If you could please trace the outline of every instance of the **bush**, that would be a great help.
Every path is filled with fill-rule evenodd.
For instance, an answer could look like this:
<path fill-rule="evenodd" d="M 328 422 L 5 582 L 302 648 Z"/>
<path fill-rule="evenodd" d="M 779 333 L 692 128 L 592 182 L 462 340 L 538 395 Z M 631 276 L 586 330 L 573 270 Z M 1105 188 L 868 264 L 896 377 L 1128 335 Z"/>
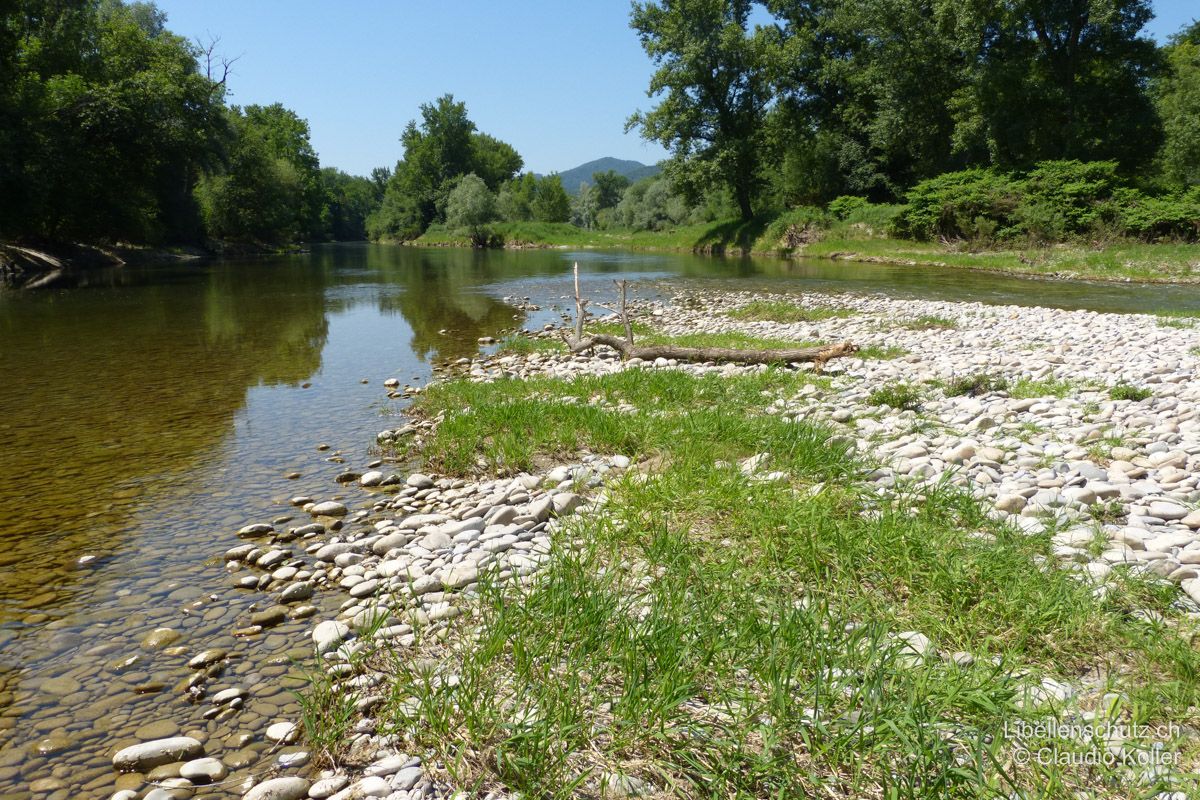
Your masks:
<path fill-rule="evenodd" d="M 482 245 L 487 239 L 487 224 L 496 219 L 496 199 L 482 179 L 471 173 L 461 177 L 448 196 L 446 207 L 446 224 L 450 229 L 469 234 L 474 245 Z"/>
<path fill-rule="evenodd" d="M 1094 231 L 1104 222 L 1113 223 L 1112 206 L 1109 202 L 1122 184 L 1116 173 L 1116 162 L 1083 162 L 1072 160 L 1042 162 L 1037 165 L 1020 185 L 1021 201 L 1015 216 L 1020 233 L 1039 241 L 1058 241 L 1069 236 L 1083 235 Z"/>
<path fill-rule="evenodd" d="M 1176 195 L 1152 196 L 1123 184 L 1114 162 L 1044 161 L 1024 176 L 979 169 L 944 174 L 917 184 L 907 195 L 908 202 L 895 216 L 889 230 L 894 235 L 921 240 L 944 239 L 982 242 L 1026 240 L 1041 243 L 1126 235 L 1146 240 L 1172 239 L 1195 241 L 1200 238 L 1200 187 Z"/>
<path fill-rule="evenodd" d="M 895 218 L 891 229 L 893 234 L 918 240 L 991 238 L 1011 227 L 1014 214 L 1020 203 L 1021 186 L 1009 176 L 985 169 L 973 169 L 944 174 L 917 184 L 907 195 L 907 203 Z"/>
<path fill-rule="evenodd" d="M 829 202 L 827 209 L 830 214 L 840 220 L 847 220 L 851 214 L 865 207 L 870 205 L 869 201 L 863 197 L 844 195 Z"/>
<path fill-rule="evenodd" d="M 1149 241 L 1166 240 L 1200 241 L 1200 186 L 1185 193 L 1162 197 L 1150 197 L 1134 191 L 1125 197 L 1120 209 L 1120 219 L 1123 228 L 1128 235 Z"/>
<path fill-rule="evenodd" d="M 797 246 L 819 240 L 823 232 L 829 228 L 831 221 L 830 215 L 820 208 L 812 206 L 801 206 L 789 210 L 781 214 L 769 223 L 759 241 L 769 242 L 771 247 L 793 248 Z"/>

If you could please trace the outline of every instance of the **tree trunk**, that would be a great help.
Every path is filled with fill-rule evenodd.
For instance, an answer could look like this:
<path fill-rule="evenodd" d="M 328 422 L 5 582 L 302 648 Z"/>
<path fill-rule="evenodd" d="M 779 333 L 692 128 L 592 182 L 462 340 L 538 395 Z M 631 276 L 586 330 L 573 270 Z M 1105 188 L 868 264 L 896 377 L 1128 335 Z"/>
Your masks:
<path fill-rule="evenodd" d="M 820 369 L 829 360 L 854 353 L 859 348 L 848 342 L 837 344 L 803 348 L 746 350 L 723 348 L 699 348 L 664 345 L 636 346 L 621 338 L 605 334 L 596 334 L 569 342 L 571 351 L 578 353 L 600 345 L 611 347 L 621 353 L 624 359 L 637 358 L 648 362 L 660 358 L 694 362 L 718 362 L 752 364 L 800 363 L 813 363 Z"/>
<path fill-rule="evenodd" d="M 620 305 L 616 313 L 624 328 L 625 338 L 604 334 L 595 334 L 585 337 L 583 332 L 589 301 L 581 296 L 578 263 L 574 264 L 574 282 L 576 309 L 573 335 L 564 332 L 561 336 L 571 352 L 577 353 L 593 349 L 597 345 L 608 346 L 618 351 L 624 359 L 638 358 L 644 361 L 652 361 L 659 358 L 693 362 L 719 362 L 753 364 L 780 364 L 804 362 L 813 364 L 815 371 L 820 372 L 828 360 L 854 354 L 859 348 L 850 342 L 805 348 L 745 350 L 724 348 L 698 348 L 667 345 L 635 346 L 631 319 L 627 307 L 627 280 L 615 281 L 619 290 Z"/>

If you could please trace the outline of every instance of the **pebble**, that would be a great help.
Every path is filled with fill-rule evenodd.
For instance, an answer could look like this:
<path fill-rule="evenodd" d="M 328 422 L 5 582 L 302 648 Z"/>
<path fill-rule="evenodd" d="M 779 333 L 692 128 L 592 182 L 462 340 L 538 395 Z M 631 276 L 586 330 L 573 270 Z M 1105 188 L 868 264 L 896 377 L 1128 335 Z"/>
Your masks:
<path fill-rule="evenodd" d="M 299 777 L 281 777 L 267 780 L 255 786 L 243 795 L 243 800 L 299 800 L 307 796 L 310 786 L 309 781 Z"/>
<path fill-rule="evenodd" d="M 309 509 L 309 513 L 313 516 L 318 516 L 341 517 L 348 514 L 348 509 L 344 504 L 334 501 L 327 501 L 313 505 Z"/>
<path fill-rule="evenodd" d="M 199 741 L 190 737 L 173 737 L 143 743 L 124 748 L 113 755 L 113 767 L 119 771 L 134 772 L 145 772 L 155 767 L 173 762 L 195 758 L 203 754 L 203 747 Z"/>

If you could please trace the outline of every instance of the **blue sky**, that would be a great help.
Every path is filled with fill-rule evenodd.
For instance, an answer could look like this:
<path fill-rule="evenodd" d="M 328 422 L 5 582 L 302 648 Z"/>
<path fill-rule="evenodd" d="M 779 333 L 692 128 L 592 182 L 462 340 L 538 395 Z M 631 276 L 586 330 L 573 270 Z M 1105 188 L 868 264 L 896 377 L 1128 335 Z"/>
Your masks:
<path fill-rule="evenodd" d="M 398 0 L 156 0 L 169 17 L 168 28 L 189 38 L 220 36 L 219 51 L 237 59 L 230 83 L 232 104 L 282 103 L 310 121 L 313 143 L 323 163 L 364 175 L 376 166 L 392 166 L 402 153 L 398 138 L 407 121 L 419 115 L 419 105 L 448 92 L 463 100 L 478 128 L 513 144 L 526 160 L 526 168 L 539 172 L 565 170 L 597 157 L 613 156 L 651 163 L 666 155 L 662 149 L 622 130 L 626 118 L 633 110 L 650 106 L 645 91 L 653 68 L 628 24 L 628 0 L 448 0 L 422 3 Z M 1196 0 L 1157 0 L 1150 33 L 1161 40 L 1200 14 Z"/>

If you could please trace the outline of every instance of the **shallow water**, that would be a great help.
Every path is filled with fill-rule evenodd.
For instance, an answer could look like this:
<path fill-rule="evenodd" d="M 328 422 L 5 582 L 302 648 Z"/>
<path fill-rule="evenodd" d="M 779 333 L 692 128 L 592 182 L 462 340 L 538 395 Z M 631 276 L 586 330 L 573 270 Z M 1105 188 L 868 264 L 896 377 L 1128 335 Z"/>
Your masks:
<path fill-rule="evenodd" d="M 657 278 L 749 289 L 882 292 L 894 295 L 1133 312 L 1200 308 L 1200 288 L 1036 281 L 957 271 L 824 262 L 798 262 L 591 251 L 483 252 L 339 244 L 296 256 L 111 271 L 87 276 L 72 287 L 0 297 L 0 797 L 106 796 L 116 786 L 108 759 L 115 748 L 152 733 L 201 730 L 210 737 L 207 754 L 226 758 L 238 748 L 220 744 L 231 734 L 295 716 L 295 702 L 279 684 L 291 657 L 302 655 L 309 621 L 289 622 L 250 640 L 231 636 L 263 595 L 234 589 L 219 559 L 244 524 L 299 514 L 285 502 L 293 494 L 357 497 L 332 479 L 345 468 L 363 469 L 377 430 L 389 426 L 383 378 L 422 382 L 436 361 L 474 354 L 478 338 L 556 320 L 552 304 L 566 305 L 571 261 L 579 260 L 590 297 L 609 297 L 618 274 L 644 283 L 633 293 L 644 296 Z M 160 625 L 177 629 L 190 653 L 219 645 L 237 656 L 213 688 L 236 684 L 252 689 L 246 711 L 227 720 L 205 720 L 178 685 L 188 677 L 187 655 L 143 649 L 142 637 Z M 505 296 L 527 296 L 544 309 L 528 315 L 503 302 Z M 268 754 L 262 744 L 244 759 L 260 765 Z M 326 460 L 340 452 L 344 465 Z"/>

